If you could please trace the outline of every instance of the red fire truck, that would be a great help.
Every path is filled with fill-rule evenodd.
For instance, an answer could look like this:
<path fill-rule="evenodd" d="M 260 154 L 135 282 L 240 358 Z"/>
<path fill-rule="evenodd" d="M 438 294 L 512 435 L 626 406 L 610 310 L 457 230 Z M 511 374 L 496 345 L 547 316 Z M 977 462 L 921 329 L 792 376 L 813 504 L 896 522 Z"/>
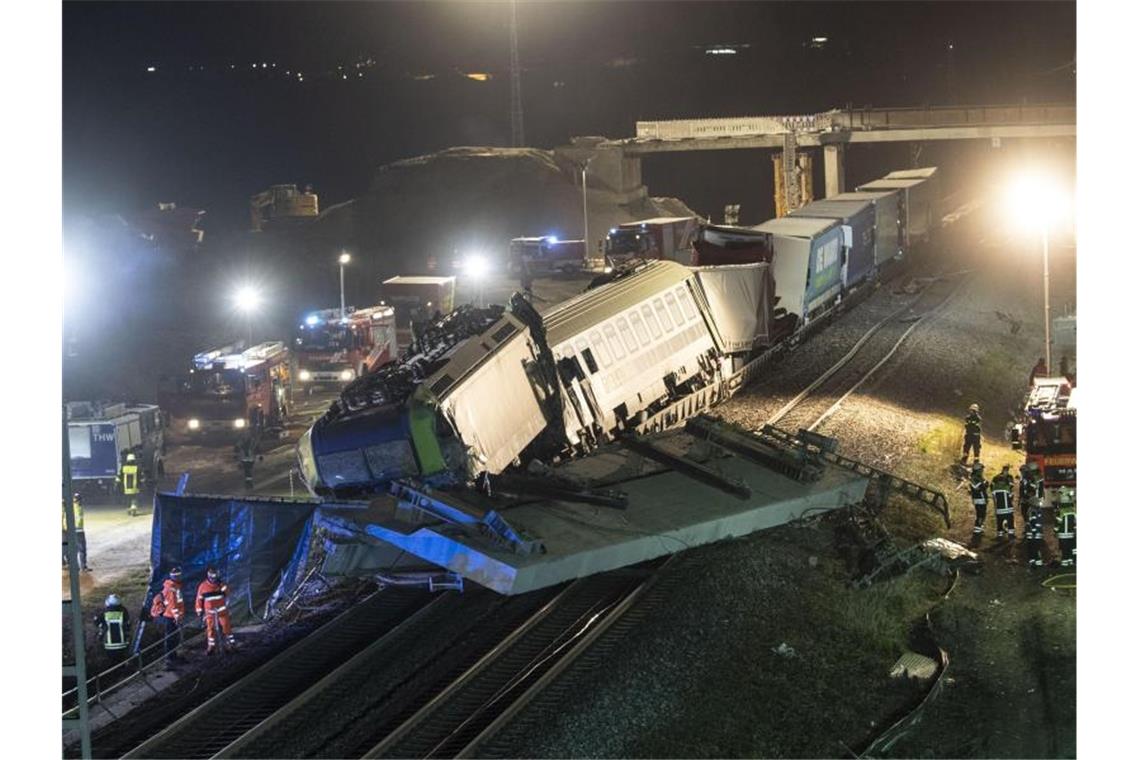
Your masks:
<path fill-rule="evenodd" d="M 1077 429 L 1076 390 L 1065 377 L 1037 377 L 1027 397 L 1021 419 L 1012 427 L 1011 436 L 1013 447 L 1026 451 L 1026 463 L 1036 462 L 1044 476 L 1046 489 L 1052 490 L 1062 486 L 1076 488 L 1076 433 Z"/>
<path fill-rule="evenodd" d="M 210 437 L 218 437 L 233 440 L 249 433 L 259 434 L 268 429 L 280 427 L 287 416 L 291 377 L 288 348 L 280 341 L 259 344 L 245 350 L 233 345 L 194 355 L 192 369 L 185 375 L 160 381 L 159 404 L 169 417 L 172 437 L 188 440 Z"/>
<path fill-rule="evenodd" d="M 309 313 L 298 327 L 293 346 L 298 382 L 310 394 L 315 387 L 342 387 L 361 375 L 369 373 L 398 357 L 395 312 L 392 306 L 377 306 L 361 310 L 347 308 L 343 318 L 338 308 Z"/>

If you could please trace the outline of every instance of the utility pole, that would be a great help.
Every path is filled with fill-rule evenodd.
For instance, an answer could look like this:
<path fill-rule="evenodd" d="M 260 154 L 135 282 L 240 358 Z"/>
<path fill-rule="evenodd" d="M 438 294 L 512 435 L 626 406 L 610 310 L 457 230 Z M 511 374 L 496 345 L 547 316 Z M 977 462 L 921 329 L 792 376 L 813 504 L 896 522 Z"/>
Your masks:
<path fill-rule="evenodd" d="M 584 160 L 581 166 L 583 209 L 583 238 L 586 258 L 592 258 L 592 250 L 590 244 L 588 229 L 587 179 L 587 170 L 592 157 Z"/>
<path fill-rule="evenodd" d="M 518 50 L 517 17 L 517 0 L 511 0 L 510 7 L 511 12 L 510 27 L 510 95 L 511 99 L 510 108 L 511 133 L 512 147 L 523 147 L 525 142 L 521 93 L 521 79 Z"/>

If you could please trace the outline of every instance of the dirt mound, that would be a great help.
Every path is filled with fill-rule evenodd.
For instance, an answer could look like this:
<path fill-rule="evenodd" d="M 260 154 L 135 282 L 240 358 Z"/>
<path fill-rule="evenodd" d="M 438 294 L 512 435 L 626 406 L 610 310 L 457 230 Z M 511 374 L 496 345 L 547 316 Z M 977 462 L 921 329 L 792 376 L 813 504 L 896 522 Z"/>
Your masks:
<path fill-rule="evenodd" d="M 455 255 L 477 250 L 492 260 L 504 260 L 510 238 L 532 235 L 556 235 L 567 239 L 582 235 L 582 200 L 579 174 L 558 165 L 551 151 L 526 148 L 457 147 L 384 165 L 377 170 L 367 193 L 354 201 L 327 209 L 312 227 L 313 234 L 324 239 L 339 238 L 341 243 L 355 248 L 377 276 L 426 272 L 429 257 L 435 257 L 441 267 L 447 266 Z M 681 201 L 670 198 L 648 198 L 626 205 L 591 186 L 588 199 L 591 247 L 615 224 L 654 216 L 695 214 Z"/>

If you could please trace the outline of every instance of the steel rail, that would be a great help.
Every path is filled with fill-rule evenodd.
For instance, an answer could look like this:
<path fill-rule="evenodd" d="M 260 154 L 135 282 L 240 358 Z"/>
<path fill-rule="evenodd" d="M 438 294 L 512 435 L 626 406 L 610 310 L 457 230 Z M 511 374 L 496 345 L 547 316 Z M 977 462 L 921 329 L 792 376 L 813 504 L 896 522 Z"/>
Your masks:
<path fill-rule="evenodd" d="M 443 688 L 423 707 L 363 754 L 363 758 L 459 756 L 493 725 L 516 714 L 553 678 L 587 650 L 594 641 L 620 619 L 651 585 L 667 559 L 654 562 L 647 578 L 633 575 L 628 569 L 578 580 L 553 602 L 540 624 L 530 625 L 490 651 L 466 672 Z"/>
<path fill-rule="evenodd" d="M 795 408 L 801 404 L 810 394 L 855 358 L 866 343 L 886 325 L 897 319 L 901 314 L 914 307 L 936 280 L 931 280 L 916 298 L 909 301 L 868 329 L 846 354 L 771 416 L 764 424 L 775 426 Z"/>
<path fill-rule="evenodd" d="M 309 705 L 315 698 L 333 685 L 346 673 L 360 667 L 362 663 L 376 656 L 378 652 L 389 648 L 402 632 L 407 630 L 429 615 L 447 599 L 451 597 L 450 592 L 439 595 L 345 662 L 286 704 L 266 717 L 213 755 L 214 759 L 240 757 L 253 743 Z"/>
<path fill-rule="evenodd" d="M 857 390 L 881 367 L 893 356 L 914 330 L 922 324 L 925 319 L 940 310 L 958 293 L 968 280 L 965 276 L 944 299 L 921 315 L 897 340 L 888 352 L 870 369 L 865 373 L 822 414 L 805 429 L 813 431 L 837 411 L 844 401 Z"/>
<path fill-rule="evenodd" d="M 157 757 L 204 758 L 212 756 L 291 698 L 294 694 L 349 657 L 352 652 L 372 641 L 377 633 L 398 625 L 425 602 L 426 597 L 400 589 L 386 589 L 375 593 L 361 603 L 353 606 L 191 711 L 123 756 L 127 758 L 153 758 Z"/>

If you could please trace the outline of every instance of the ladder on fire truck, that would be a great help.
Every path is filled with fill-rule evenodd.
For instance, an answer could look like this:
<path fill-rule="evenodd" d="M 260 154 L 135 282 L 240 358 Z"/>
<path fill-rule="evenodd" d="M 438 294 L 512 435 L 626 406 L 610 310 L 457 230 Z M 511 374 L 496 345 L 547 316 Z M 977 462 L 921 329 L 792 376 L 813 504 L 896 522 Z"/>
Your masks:
<path fill-rule="evenodd" d="M 1025 407 L 1027 411 L 1031 410 L 1049 413 L 1054 413 L 1062 411 L 1068 408 L 1072 389 L 1067 379 L 1063 377 L 1045 377 L 1041 378 L 1034 378 L 1033 385 L 1028 394 Z"/>
<path fill-rule="evenodd" d="M 877 487 L 882 496 L 892 491 L 917 501 L 931 508 L 941 516 L 948 529 L 950 525 L 948 502 L 943 493 L 897 476 L 889 472 L 837 453 L 835 439 L 802 429 L 796 434 L 766 424 L 756 435 L 774 444 L 801 450 L 831 464 L 868 478 L 871 486 Z"/>

